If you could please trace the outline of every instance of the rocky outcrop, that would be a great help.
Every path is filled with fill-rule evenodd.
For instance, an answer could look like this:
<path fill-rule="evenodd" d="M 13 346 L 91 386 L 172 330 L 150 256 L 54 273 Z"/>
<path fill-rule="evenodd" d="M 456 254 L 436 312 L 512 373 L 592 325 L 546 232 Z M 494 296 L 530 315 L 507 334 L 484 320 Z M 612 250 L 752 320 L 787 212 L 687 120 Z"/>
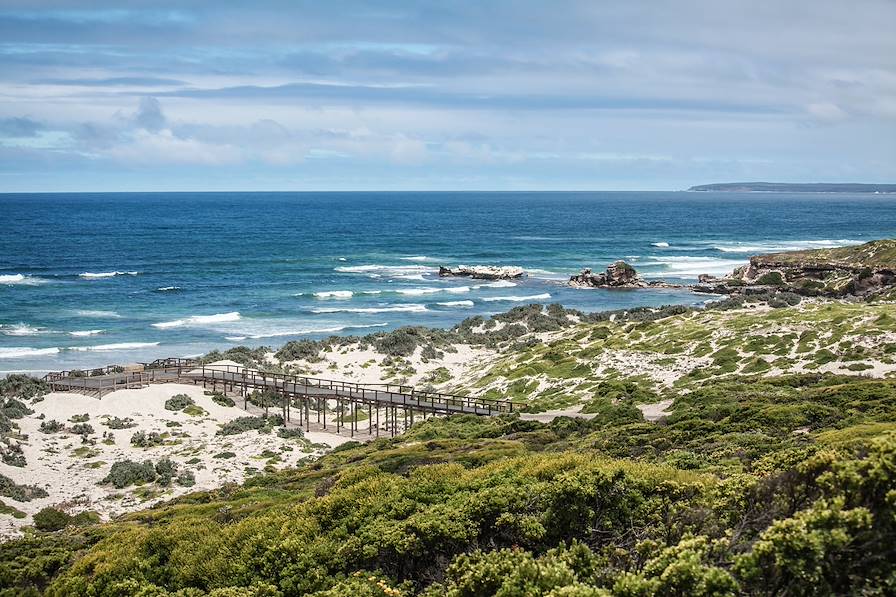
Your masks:
<path fill-rule="evenodd" d="M 896 240 L 880 240 L 856 246 L 780 253 L 750 257 L 750 263 L 723 277 L 701 275 L 692 290 L 720 294 L 748 294 L 772 290 L 783 290 L 807 296 L 850 297 L 868 298 L 896 293 Z"/>
<path fill-rule="evenodd" d="M 467 266 L 461 265 L 454 268 L 440 266 L 439 271 L 439 275 L 443 277 L 469 277 L 475 279 L 494 280 L 522 278 L 525 274 L 523 268 L 511 266 Z"/>
<path fill-rule="evenodd" d="M 572 276 L 567 284 L 579 288 L 635 288 L 658 287 L 672 287 L 676 286 L 662 281 L 648 281 L 641 278 L 633 266 L 619 259 L 609 266 L 605 272 L 595 273 L 589 268 L 583 269 L 580 274 Z"/>

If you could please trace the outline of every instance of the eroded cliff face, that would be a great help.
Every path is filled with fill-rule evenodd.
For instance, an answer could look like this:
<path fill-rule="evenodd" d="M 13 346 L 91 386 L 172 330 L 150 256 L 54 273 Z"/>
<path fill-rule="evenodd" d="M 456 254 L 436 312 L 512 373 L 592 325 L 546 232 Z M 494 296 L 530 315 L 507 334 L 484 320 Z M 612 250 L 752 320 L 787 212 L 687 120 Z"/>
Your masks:
<path fill-rule="evenodd" d="M 752 257 L 749 264 L 733 271 L 729 276 L 718 278 L 706 275 L 700 276 L 699 283 L 693 288 L 698 291 L 731 294 L 755 292 L 761 290 L 781 289 L 808 296 L 883 298 L 896 298 L 896 240 L 879 240 L 855 246 L 826 249 L 786 252 Z"/>

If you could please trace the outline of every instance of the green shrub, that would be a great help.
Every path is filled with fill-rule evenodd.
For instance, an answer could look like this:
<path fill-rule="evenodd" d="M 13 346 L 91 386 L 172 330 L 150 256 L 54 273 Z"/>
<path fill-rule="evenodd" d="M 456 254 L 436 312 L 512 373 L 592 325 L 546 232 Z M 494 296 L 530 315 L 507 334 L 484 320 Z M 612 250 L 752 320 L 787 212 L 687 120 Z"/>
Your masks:
<path fill-rule="evenodd" d="M 177 474 L 176 481 L 178 485 L 185 487 L 192 487 L 196 484 L 194 472 L 188 470 L 184 470 Z"/>
<path fill-rule="evenodd" d="M 64 425 L 56 420 L 50 420 L 42 422 L 39 428 L 40 431 L 47 434 L 56 433 L 64 430 Z"/>
<path fill-rule="evenodd" d="M 155 465 L 155 471 L 157 476 L 156 481 L 160 486 L 168 486 L 175 475 L 178 467 L 176 463 L 172 461 L 167 457 L 162 457 Z"/>
<path fill-rule="evenodd" d="M 219 435 L 234 435 L 253 430 L 266 430 L 269 432 L 276 426 L 283 425 L 283 419 L 281 415 L 273 415 L 268 417 L 260 416 L 249 416 L 239 417 L 221 425 L 221 427 L 217 433 Z"/>
<path fill-rule="evenodd" d="M 146 432 L 141 430 L 133 434 L 130 440 L 130 442 L 133 446 L 138 447 L 146 448 L 158 446 L 164 444 L 164 439 L 159 432 Z"/>
<path fill-rule="evenodd" d="M 71 523 L 71 516 L 66 513 L 51 506 L 43 507 L 39 512 L 34 514 L 33 519 L 34 526 L 39 530 L 44 531 L 55 531 L 63 529 Z"/>
<path fill-rule="evenodd" d="M 190 416 L 204 416 L 208 415 L 208 412 L 200 406 L 193 404 L 188 406 L 184 408 L 182 412 Z"/>
<path fill-rule="evenodd" d="M 76 434 L 83 435 L 89 435 L 95 433 L 94 428 L 88 423 L 77 423 L 70 428 L 71 432 Z"/>
<path fill-rule="evenodd" d="M 118 417 L 114 417 L 104 421 L 102 424 L 107 426 L 111 429 L 126 429 L 136 427 L 137 423 L 134 422 L 132 418 L 127 417 L 123 419 Z"/>
<path fill-rule="evenodd" d="M 29 501 L 40 498 L 48 497 L 48 493 L 43 489 L 39 487 L 30 485 L 19 485 L 7 476 L 0 474 L 0 496 L 8 497 L 20 502 Z"/>
<path fill-rule="evenodd" d="M 165 409 L 173 411 L 179 411 L 184 409 L 189 406 L 194 405 L 194 400 L 185 394 L 178 394 L 168 399 L 164 404 Z"/>
<path fill-rule="evenodd" d="M 216 392 L 211 394 L 211 399 L 217 404 L 224 407 L 235 407 L 235 401 L 229 397 L 221 393 Z"/>
<path fill-rule="evenodd" d="M 37 401 L 49 392 L 49 385 L 41 379 L 23 374 L 10 374 L 5 377 L 0 379 L 0 396 L 5 397 L 15 397 L 27 400 L 32 400 Z"/>
<path fill-rule="evenodd" d="M 760 285 L 783 286 L 785 282 L 781 273 L 776 271 L 772 271 L 766 273 L 759 277 L 755 282 Z"/>
<path fill-rule="evenodd" d="M 100 481 L 100 484 L 110 484 L 118 489 L 122 489 L 131 485 L 137 484 L 148 483 L 155 481 L 157 475 L 154 464 L 149 460 L 140 463 L 129 460 L 118 461 L 113 464 L 108 474 L 104 479 Z"/>
<path fill-rule="evenodd" d="M 85 413 L 80 415 L 74 415 L 70 417 L 69 422 L 74 423 L 82 423 L 89 422 L 90 418 L 89 414 Z"/>
<path fill-rule="evenodd" d="M 290 428 L 282 427 L 278 429 L 277 435 L 282 438 L 287 439 L 299 439 L 304 438 L 304 433 L 302 429 L 298 428 Z"/>

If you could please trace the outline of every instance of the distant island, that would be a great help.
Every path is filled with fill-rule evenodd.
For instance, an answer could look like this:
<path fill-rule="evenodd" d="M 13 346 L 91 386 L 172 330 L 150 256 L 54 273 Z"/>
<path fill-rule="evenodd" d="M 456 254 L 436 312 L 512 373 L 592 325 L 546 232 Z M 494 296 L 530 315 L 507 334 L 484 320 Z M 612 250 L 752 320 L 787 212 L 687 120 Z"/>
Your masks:
<path fill-rule="evenodd" d="M 818 193 L 896 193 L 896 184 L 835 183 L 780 183 L 758 182 L 736 182 L 732 183 L 717 183 L 693 186 L 688 191 L 754 192 L 795 192 Z"/>

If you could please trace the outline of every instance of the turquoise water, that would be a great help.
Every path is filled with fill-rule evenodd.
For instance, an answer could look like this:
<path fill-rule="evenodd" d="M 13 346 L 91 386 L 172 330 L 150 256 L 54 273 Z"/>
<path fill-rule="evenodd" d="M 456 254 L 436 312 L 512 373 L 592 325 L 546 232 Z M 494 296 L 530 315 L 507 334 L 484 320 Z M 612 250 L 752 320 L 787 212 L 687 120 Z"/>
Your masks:
<path fill-rule="evenodd" d="M 291 339 L 365 333 L 408 325 L 449 326 L 470 315 L 494 313 L 529 302 L 555 302 L 588 311 L 673 303 L 699 304 L 708 298 L 685 290 L 572 290 L 561 283 L 582 267 L 602 268 L 617 258 L 627 259 L 647 277 L 691 281 L 700 273 L 722 274 L 745 262 L 750 254 L 779 250 L 840 245 L 895 235 L 896 205 L 889 196 L 703 193 L 606 193 L 312 193 L 0 194 L 0 371 L 36 371 L 197 354 L 238 345 L 279 345 Z M 495 264 L 523 266 L 532 274 L 512 286 L 437 277 L 439 264 Z"/>

